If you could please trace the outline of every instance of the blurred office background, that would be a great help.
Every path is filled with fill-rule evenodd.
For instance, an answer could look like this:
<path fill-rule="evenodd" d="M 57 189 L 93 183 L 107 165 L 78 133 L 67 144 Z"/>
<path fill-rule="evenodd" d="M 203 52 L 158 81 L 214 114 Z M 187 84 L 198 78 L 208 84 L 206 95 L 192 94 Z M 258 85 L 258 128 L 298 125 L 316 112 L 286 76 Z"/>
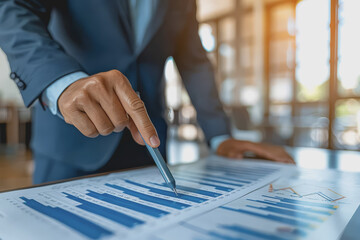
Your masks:
<path fill-rule="evenodd" d="M 219 94 L 232 125 L 232 133 L 235 138 L 288 146 L 322 148 L 336 150 L 360 150 L 360 31 L 358 25 L 360 21 L 360 0 L 198 0 L 199 34 L 203 45 L 214 67 Z M 16 86 L 9 78 L 10 70 L 4 53 L 0 51 L 0 189 L 30 184 L 30 177 L 32 169 L 31 153 L 28 148 L 31 135 L 31 109 L 25 109 Z M 169 124 L 169 161 L 173 163 L 193 161 L 207 151 L 203 135 L 196 121 L 196 112 L 183 86 L 174 61 L 170 56 L 164 69 L 165 93 L 167 109 L 164 114 Z"/>

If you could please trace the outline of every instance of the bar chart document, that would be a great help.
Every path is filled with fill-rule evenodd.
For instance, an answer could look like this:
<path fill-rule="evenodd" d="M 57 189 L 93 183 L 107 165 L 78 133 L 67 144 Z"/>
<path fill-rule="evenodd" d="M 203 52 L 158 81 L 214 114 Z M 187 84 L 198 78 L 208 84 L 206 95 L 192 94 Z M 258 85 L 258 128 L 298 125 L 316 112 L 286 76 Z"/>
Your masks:
<path fill-rule="evenodd" d="M 177 182 L 178 197 L 167 187 L 156 167 L 151 167 L 34 188 L 14 191 L 0 194 L 0 240 L 19 239 L 192 239 L 317 239 L 326 235 L 336 239 L 341 233 L 359 205 L 360 200 L 359 174 L 345 174 L 334 171 L 319 171 L 301 170 L 293 166 L 253 160 L 235 161 L 213 156 L 195 163 L 175 167 L 171 169 Z"/>

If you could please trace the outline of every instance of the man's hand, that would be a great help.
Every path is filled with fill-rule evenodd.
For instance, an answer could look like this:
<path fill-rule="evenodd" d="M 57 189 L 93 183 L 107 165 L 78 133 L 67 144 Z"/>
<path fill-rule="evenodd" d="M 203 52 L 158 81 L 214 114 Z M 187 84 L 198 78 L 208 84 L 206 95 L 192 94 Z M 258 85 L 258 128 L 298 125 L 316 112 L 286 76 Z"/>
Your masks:
<path fill-rule="evenodd" d="M 146 142 L 153 147 L 158 147 L 160 143 L 157 133 L 148 115 L 144 104 L 134 91 L 131 86 L 127 78 L 120 72 L 116 70 L 100 73 L 77 81 L 72 84 L 63 92 L 58 101 L 59 110 L 63 116 L 66 123 L 74 125 L 83 135 L 94 138 L 100 134 L 104 136 L 113 132 L 120 132 L 126 127 L 129 129 L 135 141 L 140 144 L 144 144 L 139 133 L 140 132 Z"/>
<path fill-rule="evenodd" d="M 290 163 L 294 164 L 294 160 L 292 158 L 282 147 L 271 145 L 259 143 L 255 143 L 247 141 L 243 141 L 232 139 L 228 139 L 219 145 L 217 152 L 218 155 L 231 158 L 236 158 L 240 159 L 243 158 L 245 152 L 250 152 L 254 153 L 258 157 L 279 162 Z"/>

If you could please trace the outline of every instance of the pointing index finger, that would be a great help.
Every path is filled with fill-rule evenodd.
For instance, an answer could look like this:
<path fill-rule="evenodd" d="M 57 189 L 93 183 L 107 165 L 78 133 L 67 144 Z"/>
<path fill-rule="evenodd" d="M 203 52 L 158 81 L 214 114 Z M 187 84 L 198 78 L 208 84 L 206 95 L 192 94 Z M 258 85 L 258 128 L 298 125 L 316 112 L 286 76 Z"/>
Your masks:
<path fill-rule="evenodd" d="M 130 84 L 127 79 L 123 76 L 124 79 L 116 82 L 120 84 L 115 84 L 115 90 L 126 112 L 129 114 L 143 138 L 150 146 L 155 147 L 159 147 L 160 143 L 156 130 L 151 121 L 147 113 L 144 103 L 132 88 Z"/>

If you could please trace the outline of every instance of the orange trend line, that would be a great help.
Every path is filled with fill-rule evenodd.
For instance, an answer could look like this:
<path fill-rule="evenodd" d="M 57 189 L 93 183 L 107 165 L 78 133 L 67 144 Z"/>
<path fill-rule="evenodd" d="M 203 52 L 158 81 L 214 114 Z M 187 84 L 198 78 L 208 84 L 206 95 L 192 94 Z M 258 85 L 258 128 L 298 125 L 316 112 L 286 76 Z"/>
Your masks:
<path fill-rule="evenodd" d="M 289 190 L 296 194 L 296 195 L 300 196 L 302 195 L 298 194 L 292 187 L 290 187 L 275 189 L 273 187 L 271 183 L 269 186 L 269 192 L 278 191 L 285 190 Z"/>
<path fill-rule="evenodd" d="M 275 190 L 272 184 L 269 185 L 269 190 L 268 190 L 269 192 L 285 190 L 289 190 L 291 191 L 297 195 L 301 197 L 309 195 L 310 195 L 312 194 L 301 195 L 295 191 L 292 187 L 288 187 L 276 189 Z M 346 197 L 330 189 L 327 189 L 330 191 L 340 196 L 341 196 L 341 197 L 337 199 L 331 200 L 331 202 L 333 202 L 346 198 Z"/>
<path fill-rule="evenodd" d="M 327 189 L 330 191 L 342 197 L 334 200 L 331 201 L 334 202 L 340 200 L 345 198 L 346 197 L 330 189 Z"/>

